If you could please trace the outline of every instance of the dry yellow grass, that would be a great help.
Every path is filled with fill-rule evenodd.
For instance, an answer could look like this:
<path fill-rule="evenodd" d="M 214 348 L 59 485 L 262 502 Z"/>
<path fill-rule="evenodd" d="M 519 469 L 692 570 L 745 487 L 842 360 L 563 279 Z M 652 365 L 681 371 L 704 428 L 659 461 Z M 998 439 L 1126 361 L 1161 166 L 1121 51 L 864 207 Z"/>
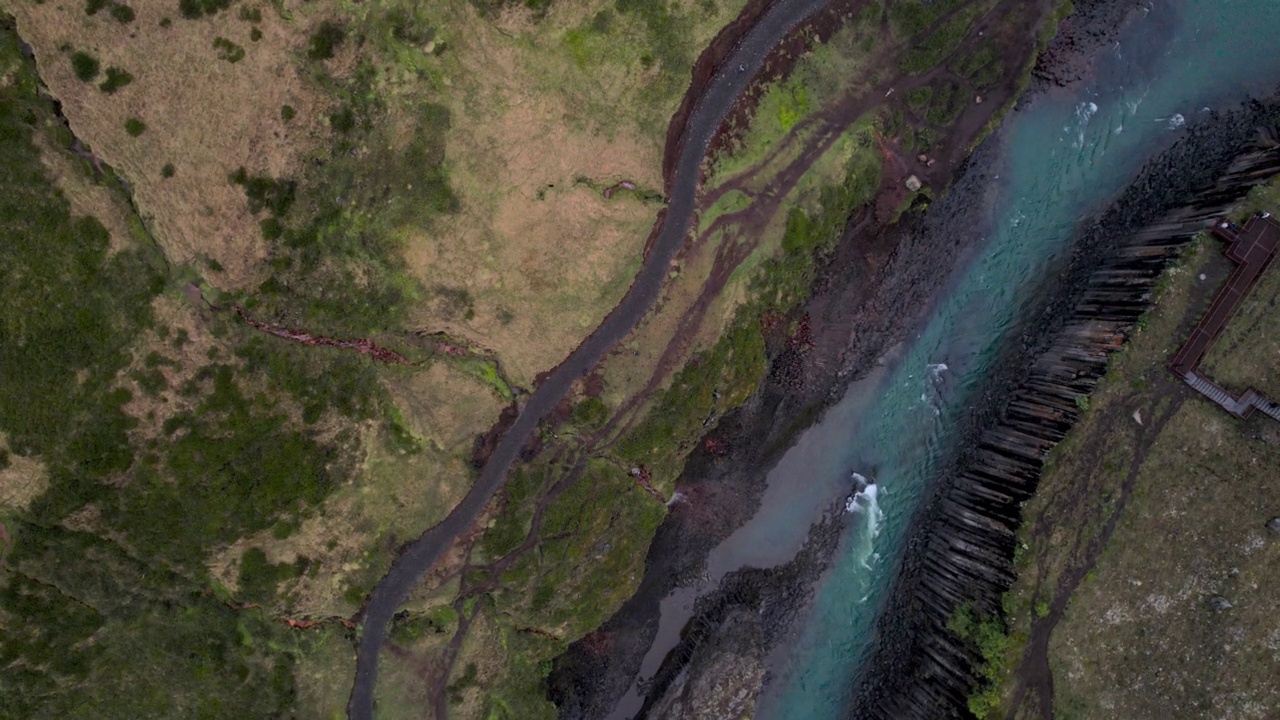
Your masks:
<path fill-rule="evenodd" d="M 385 385 L 403 414 L 408 427 L 416 436 L 428 439 L 437 450 L 452 454 L 463 454 L 469 450 L 478 429 L 486 429 L 496 422 L 504 404 L 485 386 L 446 363 L 437 363 L 403 381 Z M 460 402 L 460 398 L 466 398 L 468 402 Z"/>
<path fill-rule="evenodd" d="M 10 452 L 8 456 L 8 466 L 0 470 L 0 508 L 24 509 L 48 487 L 49 482 L 47 470 L 39 458 L 19 456 Z M 9 451 L 7 440 L 0 432 L 0 450 Z"/>
<path fill-rule="evenodd" d="M 578 175 L 606 185 L 626 179 L 645 187 L 661 188 L 661 140 L 642 136 L 634 126 L 579 128 L 565 122 L 575 113 L 562 92 L 546 92 L 537 79 L 542 65 L 569 62 L 561 49 L 555 16 L 534 27 L 511 12 L 496 26 L 477 19 L 469 6 L 462 6 L 454 19 L 471 30 L 449 37 L 453 60 L 448 67 L 454 117 L 447 148 L 452 182 L 460 195 L 461 211 L 429 233 L 413 233 L 405 254 L 414 273 L 427 287 L 465 288 L 474 300 L 473 318 L 450 317 L 425 306 L 412 316 L 417 327 L 448 331 L 497 352 L 514 382 L 528 386 L 534 375 L 555 365 L 585 337 L 621 297 L 636 269 L 657 208 L 626 196 L 605 200 L 596 189 L 574 183 Z M 638 82 L 617 88 L 612 99 L 622 105 L 641 87 Z M 518 27 L 526 34 L 513 36 L 507 32 Z"/>
<path fill-rule="evenodd" d="M 248 212 L 242 190 L 228 182 L 228 174 L 241 166 L 278 177 L 296 169 L 298 155 L 320 143 L 326 100 L 303 78 L 294 58 L 307 39 L 298 22 L 286 23 L 268 6 L 263 6 L 262 40 L 250 41 L 251 24 L 238 19 L 234 11 L 194 21 L 179 17 L 175 2 L 154 0 L 131 3 L 137 14 L 133 23 L 119 24 L 106 11 L 86 17 L 83 1 L 53 0 L 43 3 L 13 3 L 20 35 L 33 46 L 43 80 L 58 99 L 74 132 L 131 183 L 139 210 L 172 261 L 182 263 L 205 256 L 218 262 L 226 271 L 212 276 L 219 285 L 237 290 L 260 278 L 265 249 L 256 219 Z M 97 83 L 82 83 L 74 76 L 66 47 L 86 51 L 100 60 L 102 67 L 117 66 L 134 75 L 134 81 L 111 95 L 98 90 Z M 245 47 L 245 58 L 234 64 L 219 59 L 212 42 L 221 35 Z M 144 133 L 134 138 L 125 131 L 125 121 L 137 117 L 147 125 Z M 286 103 L 297 109 L 297 117 L 286 124 L 279 113 Z M 163 178 L 160 169 L 169 162 L 176 168 L 173 178 Z M 172 20 L 167 28 L 159 25 L 164 17 Z"/>

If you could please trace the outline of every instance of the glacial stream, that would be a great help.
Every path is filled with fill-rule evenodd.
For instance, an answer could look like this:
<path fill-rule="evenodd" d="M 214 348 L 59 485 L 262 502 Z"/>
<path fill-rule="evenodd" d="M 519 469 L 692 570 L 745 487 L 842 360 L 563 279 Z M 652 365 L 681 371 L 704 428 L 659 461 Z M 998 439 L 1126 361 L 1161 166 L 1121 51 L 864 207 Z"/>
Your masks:
<path fill-rule="evenodd" d="M 1022 319 L 1019 314 L 1053 274 L 1081 220 L 1100 209 L 1130 181 L 1151 154 L 1167 146 L 1185 125 L 1210 108 L 1238 102 L 1250 92 L 1270 92 L 1280 77 L 1280 0 L 1156 0 L 1125 32 L 1117 44 L 1100 52 L 1091 78 L 1068 89 L 1041 93 L 1010 116 L 996 137 L 999 170 L 977 252 L 953 272 L 949 290 L 938 299 L 914 338 L 891 351 L 873 374 L 851 385 L 843 400 L 801 436 L 770 474 L 761 513 L 711 553 L 704 586 L 678 591 L 663 604 L 676 614 L 727 572 L 742 566 L 768 567 L 788 560 L 799 549 L 809 524 L 841 498 L 846 499 L 847 528 L 833 565 L 817 587 L 814 605 L 796 637 L 769 660 L 775 678 L 762 695 L 757 717 L 817 720 L 840 717 L 879 612 L 894 612 L 882 603 L 911 520 L 965 408 Z M 663 623 L 656 646 L 677 628 Z M 662 656 L 656 651 L 645 661 L 649 671 Z"/>

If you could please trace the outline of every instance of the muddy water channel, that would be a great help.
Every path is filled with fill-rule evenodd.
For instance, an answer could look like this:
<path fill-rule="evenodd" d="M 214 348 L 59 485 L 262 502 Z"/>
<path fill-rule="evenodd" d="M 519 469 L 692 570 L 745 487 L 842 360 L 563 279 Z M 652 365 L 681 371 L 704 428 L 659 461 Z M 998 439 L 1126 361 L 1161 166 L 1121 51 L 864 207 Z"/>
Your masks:
<path fill-rule="evenodd" d="M 1197 118 L 1255 93 L 1271 92 L 1280 80 L 1280 0 L 1154 0 L 1092 61 L 1090 77 L 1067 88 L 1039 93 L 1011 115 L 982 151 L 992 167 L 981 222 L 972 225 L 974 251 L 957 266 L 915 334 L 883 357 L 879 366 L 847 389 L 842 400 L 801 436 L 770 472 L 760 513 L 712 551 L 697 583 L 675 589 L 662 603 L 659 629 L 638 676 L 650 679 L 678 640 L 698 597 L 714 591 L 727 574 L 744 567 L 770 568 L 786 562 L 800 550 L 813 523 L 836 507 L 845 528 L 833 563 L 818 584 L 812 605 L 786 642 L 774 650 L 756 717 L 820 719 L 841 717 L 860 663 L 869 650 L 876 617 L 895 610 L 884 606 L 885 594 L 920 502 L 953 443 L 951 439 L 1006 344 L 1018 336 L 1023 310 L 1051 288 L 1081 221 L 1099 210 L 1134 178 L 1147 158 L 1168 146 Z M 634 686 L 610 717 L 633 717 L 643 692 Z"/>

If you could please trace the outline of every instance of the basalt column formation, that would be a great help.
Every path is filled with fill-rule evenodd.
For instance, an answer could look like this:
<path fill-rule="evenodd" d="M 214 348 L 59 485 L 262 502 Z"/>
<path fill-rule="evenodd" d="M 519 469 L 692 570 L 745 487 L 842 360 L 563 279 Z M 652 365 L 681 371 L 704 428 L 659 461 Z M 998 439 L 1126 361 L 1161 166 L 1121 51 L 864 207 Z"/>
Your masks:
<path fill-rule="evenodd" d="M 958 436 L 957 449 L 922 507 L 876 631 L 875 644 L 854 681 L 848 718 L 893 720 L 968 716 L 966 701 L 975 686 L 976 647 L 947 630 L 948 621 L 962 604 L 971 603 L 980 615 L 999 616 L 1002 596 L 1014 579 L 1012 563 L 1022 504 L 1034 493 L 1047 453 L 1066 436 L 1106 369 L 1109 355 L 1122 346 L 1135 324 L 1149 308 L 1160 276 L 1185 245 L 1245 196 L 1251 187 L 1280 173 L 1280 150 L 1259 146 L 1257 129 L 1273 125 L 1280 112 L 1275 100 L 1208 117 L 1151 162 L 1108 210 L 1081 230 L 1060 276 L 1043 292 L 1021 338 L 1015 338 Z"/>

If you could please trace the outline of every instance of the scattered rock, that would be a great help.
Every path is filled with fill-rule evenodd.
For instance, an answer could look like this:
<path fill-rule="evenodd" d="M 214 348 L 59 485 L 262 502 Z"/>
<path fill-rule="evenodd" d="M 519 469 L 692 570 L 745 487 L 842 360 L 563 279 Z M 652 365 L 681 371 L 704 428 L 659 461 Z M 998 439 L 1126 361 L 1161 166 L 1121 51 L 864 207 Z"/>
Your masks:
<path fill-rule="evenodd" d="M 906 179 L 905 184 L 906 188 L 911 192 L 918 192 L 922 187 L 922 181 L 915 175 L 911 175 Z"/>
<path fill-rule="evenodd" d="M 1142 415 L 1140 409 L 1135 410 L 1132 416 L 1135 421 L 1140 425 L 1143 425 Z"/>
<path fill-rule="evenodd" d="M 931 158 L 927 161 L 926 165 L 929 167 L 933 167 L 936 163 L 936 159 L 932 158 Z"/>
<path fill-rule="evenodd" d="M 975 97 L 975 104 L 982 104 L 983 100 L 983 98 L 980 94 Z"/>
<path fill-rule="evenodd" d="M 1280 517 L 1275 517 L 1270 520 L 1266 525 L 1267 529 L 1271 531 L 1277 535 L 1280 535 Z"/>
<path fill-rule="evenodd" d="M 926 154 L 922 153 L 917 156 L 917 161 L 923 164 L 928 163 L 928 158 Z"/>
<path fill-rule="evenodd" d="M 1210 607 L 1215 611 L 1223 611 L 1232 607 L 1232 603 L 1225 598 L 1219 595 L 1213 595 L 1208 600 Z"/>

